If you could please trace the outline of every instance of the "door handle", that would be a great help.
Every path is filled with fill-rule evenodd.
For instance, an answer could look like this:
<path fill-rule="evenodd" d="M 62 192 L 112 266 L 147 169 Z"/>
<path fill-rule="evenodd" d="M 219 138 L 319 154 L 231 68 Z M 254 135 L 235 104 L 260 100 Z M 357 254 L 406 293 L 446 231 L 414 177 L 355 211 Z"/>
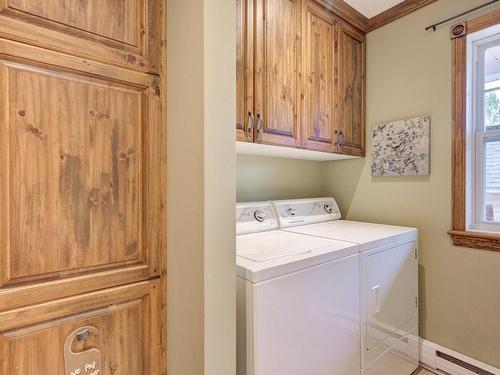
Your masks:
<path fill-rule="evenodd" d="M 254 126 L 255 118 L 252 112 L 250 110 L 248 113 L 248 119 L 247 132 L 247 136 L 248 138 L 252 137 L 253 139 L 253 130 Z"/>
<path fill-rule="evenodd" d="M 263 120 L 264 122 L 263 116 L 261 113 L 257 113 L 257 124 L 256 128 L 257 134 L 257 139 L 259 139 L 259 141 L 262 137 L 263 129 Z"/>

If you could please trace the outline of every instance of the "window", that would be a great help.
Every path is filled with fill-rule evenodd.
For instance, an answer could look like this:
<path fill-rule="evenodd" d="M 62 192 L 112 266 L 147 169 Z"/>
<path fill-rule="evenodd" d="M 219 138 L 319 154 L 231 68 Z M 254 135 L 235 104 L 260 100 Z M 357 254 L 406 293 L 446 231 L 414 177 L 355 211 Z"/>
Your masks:
<path fill-rule="evenodd" d="M 476 248 L 500 251 L 500 10 L 452 28 L 453 42 L 453 228 L 449 232 L 455 245 Z"/>
<path fill-rule="evenodd" d="M 467 50 L 468 58 L 468 85 L 473 86 L 472 90 L 468 89 L 471 97 L 466 110 L 472 114 L 468 116 L 467 128 L 471 130 L 467 132 L 467 136 L 472 138 L 468 155 L 472 159 L 469 163 L 471 170 L 467 175 L 471 202 L 469 229 L 490 232 L 500 232 L 500 29 L 495 26 L 468 36 L 468 46 Z"/>

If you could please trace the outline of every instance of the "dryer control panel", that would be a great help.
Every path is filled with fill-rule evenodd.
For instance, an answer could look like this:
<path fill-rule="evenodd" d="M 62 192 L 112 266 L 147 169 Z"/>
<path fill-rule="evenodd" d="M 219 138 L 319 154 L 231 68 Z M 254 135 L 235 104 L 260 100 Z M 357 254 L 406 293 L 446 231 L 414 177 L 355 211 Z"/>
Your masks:
<path fill-rule="evenodd" d="M 238 203 L 236 207 L 236 233 L 237 235 L 269 231 L 278 229 L 278 222 L 274 211 L 271 202 L 256 202 L 252 203 Z"/>
<path fill-rule="evenodd" d="M 279 227 L 284 228 L 302 225 L 338 220 L 341 218 L 340 210 L 334 198 L 329 197 L 327 198 L 301 199 L 276 201 L 272 202 L 273 206 L 278 217 Z"/>

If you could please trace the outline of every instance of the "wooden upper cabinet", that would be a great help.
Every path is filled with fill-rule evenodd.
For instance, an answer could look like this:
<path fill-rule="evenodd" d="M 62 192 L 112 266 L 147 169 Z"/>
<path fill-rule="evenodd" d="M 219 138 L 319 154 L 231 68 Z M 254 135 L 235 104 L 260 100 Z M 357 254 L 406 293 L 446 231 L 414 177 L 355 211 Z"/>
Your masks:
<path fill-rule="evenodd" d="M 342 22 L 339 28 L 339 111 L 338 129 L 339 153 L 355 156 L 364 156 L 365 150 L 365 39 L 364 35 L 352 27 Z"/>
<path fill-rule="evenodd" d="M 337 53 L 336 44 L 336 21 L 333 15 L 312 1 L 307 1 L 305 8 L 305 18 L 303 48 L 303 67 L 304 71 L 303 80 L 304 105 L 302 126 L 303 146 L 307 149 L 329 152 L 336 151 L 334 126 L 337 109 L 336 90 L 337 75 L 338 71 L 336 63 Z"/>
<path fill-rule="evenodd" d="M 302 0 L 255 0 L 256 4 L 255 25 L 255 112 L 256 142 L 300 147 L 300 135 L 299 122 L 301 46 L 301 34 Z"/>
<path fill-rule="evenodd" d="M 301 148 L 318 151 L 357 156 L 365 156 L 365 35 L 314 0 L 237 0 L 237 117 L 236 126 L 237 140 Z"/>
<path fill-rule="evenodd" d="M 145 276 L 159 275 L 160 242 L 161 184 L 157 171 L 161 167 L 160 152 L 161 90 L 156 76 L 89 62 L 83 63 L 77 58 L 48 51 L 40 54 L 37 48 L 0 39 L 0 90 L 2 97 L 0 108 L 0 160 L 3 172 L 0 177 L 0 288 L 54 279 L 107 270 L 122 271 L 121 281 L 114 274 L 115 282 L 131 282 L 128 270 L 137 266 Z"/>
<path fill-rule="evenodd" d="M 162 0 L 95 0 L 91 1 L 73 0 L 56 1 L 52 0 L 2 0 L 0 4 L 0 33 L 5 37 L 62 52 L 152 72 L 158 72 L 161 55 L 161 21 L 163 17 Z"/>
<path fill-rule="evenodd" d="M 160 284 L 158 280 L 142 282 L 52 301 L 15 310 L 0 312 L 0 374 L 7 375 L 70 374 L 67 370 L 77 372 L 78 357 L 84 357 L 91 349 L 89 364 L 100 359 L 100 374 L 138 374 L 159 375 L 163 374 L 161 343 L 161 315 Z M 81 368 L 81 374 L 94 373 Z M 66 363 L 74 365 L 66 370 Z"/>
<path fill-rule="evenodd" d="M 253 14 L 253 0 L 236 0 L 237 16 L 237 47 L 236 52 L 237 56 L 236 65 L 237 97 L 237 111 L 236 126 L 237 140 L 242 141 L 248 141 L 252 142 L 254 138 L 254 128 L 255 118 L 253 106 Z"/>

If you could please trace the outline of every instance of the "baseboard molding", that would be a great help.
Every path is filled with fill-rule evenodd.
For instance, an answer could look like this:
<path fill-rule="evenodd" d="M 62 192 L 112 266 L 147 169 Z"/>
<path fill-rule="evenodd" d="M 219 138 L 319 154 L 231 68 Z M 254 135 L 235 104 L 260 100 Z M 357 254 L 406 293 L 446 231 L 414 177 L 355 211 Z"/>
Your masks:
<path fill-rule="evenodd" d="M 420 339 L 420 361 L 422 365 L 432 371 L 439 373 L 453 375 L 500 375 L 500 369 L 494 367 L 447 348 L 426 340 Z"/>

